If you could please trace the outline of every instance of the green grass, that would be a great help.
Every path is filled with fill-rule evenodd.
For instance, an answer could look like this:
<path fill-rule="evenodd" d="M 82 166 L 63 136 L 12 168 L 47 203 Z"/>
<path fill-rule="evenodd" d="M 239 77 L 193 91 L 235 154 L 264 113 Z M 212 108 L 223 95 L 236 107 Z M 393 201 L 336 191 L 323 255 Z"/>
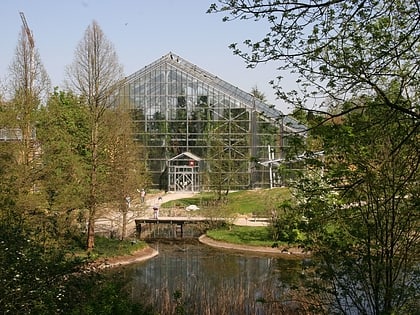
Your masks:
<path fill-rule="evenodd" d="M 95 247 L 93 252 L 101 256 L 111 257 L 116 256 L 128 255 L 147 246 L 146 243 L 137 241 L 138 242 L 133 242 L 129 240 L 122 241 L 117 239 L 112 239 L 101 237 L 95 236 Z"/>
<path fill-rule="evenodd" d="M 280 204 L 291 197 L 290 191 L 286 188 L 276 188 L 272 189 L 266 189 L 232 192 L 225 196 L 223 201 L 218 201 L 216 193 L 201 193 L 191 198 L 187 198 L 170 201 L 163 204 L 162 207 L 166 208 L 177 207 L 184 208 L 189 205 L 197 205 L 201 210 L 196 214 L 210 216 L 219 214 L 223 214 L 223 216 L 230 216 L 238 214 L 245 215 L 270 216 L 271 210 L 276 208 Z"/>
<path fill-rule="evenodd" d="M 207 231 L 207 235 L 214 240 L 237 244 L 255 246 L 260 246 L 271 247 L 275 242 L 271 240 L 269 232 L 267 227 L 255 227 L 237 226 L 233 226 L 229 229 L 223 229 L 211 230 Z"/>
<path fill-rule="evenodd" d="M 73 253 L 80 257 L 88 257 L 94 259 L 102 258 L 106 258 L 129 255 L 136 251 L 146 247 L 148 245 L 142 241 L 135 241 L 135 242 L 128 240 L 120 241 L 122 240 L 114 239 L 107 238 L 105 237 L 95 236 L 95 246 L 93 250 L 89 253 L 83 248 L 75 248 Z"/>

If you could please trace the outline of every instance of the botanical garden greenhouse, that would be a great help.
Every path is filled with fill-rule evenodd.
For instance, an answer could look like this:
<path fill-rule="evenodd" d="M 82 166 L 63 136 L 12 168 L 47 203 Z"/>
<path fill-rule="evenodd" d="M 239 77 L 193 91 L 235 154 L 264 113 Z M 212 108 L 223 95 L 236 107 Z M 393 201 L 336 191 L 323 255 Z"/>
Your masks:
<path fill-rule="evenodd" d="M 287 145 L 287 136 L 302 130 L 302 126 L 295 120 L 250 94 L 230 84 L 172 53 L 170 53 L 124 79 L 117 100 L 120 105 L 129 108 L 134 118 L 135 139 L 144 146 L 147 156 L 147 166 L 151 173 L 154 188 L 176 191 L 231 190 L 278 186 L 283 184 L 281 176 L 271 168 L 275 161 L 280 161 Z"/>

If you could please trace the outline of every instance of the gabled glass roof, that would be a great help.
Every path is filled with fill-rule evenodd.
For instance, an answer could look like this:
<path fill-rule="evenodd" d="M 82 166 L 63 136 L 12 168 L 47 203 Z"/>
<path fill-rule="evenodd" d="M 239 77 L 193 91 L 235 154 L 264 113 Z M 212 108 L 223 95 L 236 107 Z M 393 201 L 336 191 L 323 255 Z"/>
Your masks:
<path fill-rule="evenodd" d="M 305 127 L 293 118 L 283 114 L 282 112 L 256 98 L 250 94 L 206 71 L 171 52 L 170 52 L 159 59 L 139 70 L 126 78 L 124 83 L 128 84 L 152 71 L 157 67 L 163 66 L 165 64 L 185 72 L 198 79 L 229 95 L 252 108 L 267 118 L 274 120 L 283 120 L 285 128 L 289 128 L 293 132 L 297 132 L 305 130 Z"/>

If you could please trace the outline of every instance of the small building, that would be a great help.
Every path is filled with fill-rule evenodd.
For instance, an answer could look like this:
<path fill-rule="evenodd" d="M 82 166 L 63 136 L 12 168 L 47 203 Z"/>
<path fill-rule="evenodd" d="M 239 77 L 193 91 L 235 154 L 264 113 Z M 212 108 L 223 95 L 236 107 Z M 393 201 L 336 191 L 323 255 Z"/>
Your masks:
<path fill-rule="evenodd" d="M 184 152 L 168 160 L 168 191 L 182 191 L 199 192 L 201 189 L 201 179 L 200 170 L 203 166 L 201 164 L 201 159 L 195 155 L 189 152 Z"/>

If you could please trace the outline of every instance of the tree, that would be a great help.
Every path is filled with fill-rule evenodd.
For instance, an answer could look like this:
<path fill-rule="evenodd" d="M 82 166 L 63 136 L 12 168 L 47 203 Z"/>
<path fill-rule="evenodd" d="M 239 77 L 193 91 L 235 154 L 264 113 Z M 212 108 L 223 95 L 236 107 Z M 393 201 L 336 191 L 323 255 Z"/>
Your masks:
<path fill-rule="evenodd" d="M 255 86 L 251 89 L 251 93 L 249 93 L 257 99 L 263 102 L 266 102 L 267 100 L 265 94 L 259 90 L 257 86 Z"/>
<path fill-rule="evenodd" d="M 133 141 L 133 123 L 129 112 L 122 107 L 108 111 L 105 118 L 103 131 L 105 135 L 105 139 L 104 144 L 105 148 L 107 175 L 107 185 L 104 192 L 108 197 L 110 202 L 115 204 L 119 212 L 122 216 L 121 229 L 121 239 L 125 238 L 127 233 L 128 213 L 130 210 L 130 203 L 126 198 L 132 199 L 139 187 L 147 187 L 149 179 L 146 164 L 145 152 L 143 147 Z"/>
<path fill-rule="evenodd" d="M 11 127 L 20 128 L 22 135 L 22 143 L 21 164 L 28 165 L 33 159 L 35 139 L 35 132 L 34 128 L 35 120 L 34 116 L 44 100 L 44 103 L 50 90 L 50 81 L 48 76 L 42 63 L 38 52 L 35 48 L 32 35 L 27 33 L 23 25 L 15 52 L 15 57 L 9 68 L 10 76 L 9 75 L 10 88 L 13 100 L 13 106 L 16 116 Z"/>
<path fill-rule="evenodd" d="M 80 233 L 82 214 L 88 199 L 88 181 L 89 161 L 91 154 L 89 145 L 90 131 L 89 111 L 76 95 L 66 92 L 60 91 L 56 89 L 50 98 L 47 105 L 39 112 L 37 127 L 38 139 L 42 148 L 42 189 L 44 190 L 47 203 L 46 210 L 56 218 L 54 225 L 58 235 L 69 236 L 69 232 Z"/>
<path fill-rule="evenodd" d="M 55 230 L 51 228 L 55 217 L 43 211 L 26 213 L 22 209 L 19 201 L 22 197 L 20 183 L 22 174 L 16 166 L 17 162 L 15 156 L 6 148 L 6 150 L 0 150 L 0 277 L 1 281 L 0 290 L 0 308 L 4 313 L 15 314 L 29 313 L 44 314 L 57 314 L 61 296 L 66 293 L 64 287 L 69 274 L 74 273 L 79 261 L 64 256 L 64 248 L 57 246 Z"/>
<path fill-rule="evenodd" d="M 35 123 L 38 110 L 43 105 L 50 90 L 50 81 L 41 61 L 38 51 L 36 49 L 32 35 L 30 31 L 22 27 L 16 48 L 14 58 L 9 68 L 8 86 L 9 101 L 3 104 L 1 114 L 3 116 L 0 120 L 1 126 L 13 139 L 4 145 L 6 150 L 13 153 L 14 159 L 14 167 L 18 181 L 17 186 L 19 189 L 19 197 L 15 201 L 23 212 L 37 212 L 42 206 L 43 198 L 38 191 L 39 179 L 39 168 L 38 157 L 40 150 L 36 137 Z"/>
<path fill-rule="evenodd" d="M 307 144 L 307 152 L 314 148 L 326 151 L 322 161 L 315 158 L 306 159 L 308 166 L 305 176 L 296 182 L 297 194 L 301 199 L 297 211 L 307 219 L 307 244 L 321 261 L 316 290 L 336 299 L 330 303 L 330 312 L 376 314 L 415 313 L 418 283 L 414 281 L 418 272 L 418 186 L 420 109 L 419 98 L 420 36 L 419 19 L 420 7 L 417 0 L 401 1 L 340 0 L 332 1 L 268 1 L 220 0 L 221 6 L 213 3 L 208 12 L 226 12 L 225 22 L 233 19 L 267 21 L 269 28 L 261 40 L 244 40 L 244 48 L 235 43 L 231 45 L 234 53 L 242 57 L 250 68 L 268 62 L 275 63 L 281 73 L 272 83 L 279 97 L 295 106 L 297 114 L 310 123 L 310 140 Z M 285 91 L 281 85 L 284 73 L 296 75 L 296 84 L 300 90 Z M 302 116 L 302 110 L 307 112 L 306 118 Z"/>
<path fill-rule="evenodd" d="M 300 226 L 306 233 L 305 246 L 314 251 L 314 257 L 321 260 L 316 269 L 316 278 L 307 277 L 311 287 L 323 293 L 324 302 L 329 302 L 328 312 L 346 314 L 356 312 L 366 314 L 415 314 L 418 299 L 417 278 L 419 274 L 418 259 L 420 251 L 419 242 L 420 237 L 419 230 L 420 222 L 418 214 L 419 196 L 419 144 L 417 139 L 403 140 L 414 123 L 398 110 L 388 111 L 375 99 L 364 97 L 355 102 L 362 102 L 367 106 L 366 110 L 355 111 L 343 117 L 339 122 L 327 124 L 316 129 L 317 134 L 322 138 L 325 151 L 324 162 L 321 166 L 311 163 L 304 177 L 297 184 L 299 204 L 295 211 L 307 219 L 306 224 Z M 372 124 L 377 128 L 370 128 Z M 322 301 L 318 295 L 317 300 Z"/>
<path fill-rule="evenodd" d="M 243 58 L 249 67 L 254 67 L 261 63 L 274 62 L 281 73 L 272 83 L 278 96 L 295 106 L 306 108 L 309 100 L 315 100 L 315 104 L 322 106 L 326 102 L 337 102 L 339 106 L 345 100 L 351 100 L 353 95 L 369 94 L 380 97 L 384 106 L 406 113 L 410 117 L 418 120 L 420 115 L 419 108 L 418 75 L 420 64 L 419 44 L 420 34 L 419 20 L 420 8 L 417 0 L 399 1 L 375 1 L 355 0 L 350 3 L 346 0 L 327 1 L 271 1 L 219 0 L 220 6 L 213 3 L 207 12 L 222 12 L 228 15 L 222 20 L 254 20 L 258 22 L 266 21 L 269 28 L 261 40 L 252 41 L 246 38 L 243 49 L 236 42 L 230 46 L 235 54 Z M 291 72 L 297 77 L 296 83 L 300 90 L 284 91 L 282 85 L 283 71 L 289 77 Z M 391 84 L 397 87 L 398 93 L 391 98 L 387 92 Z M 404 98 L 411 106 L 401 106 L 399 101 Z M 360 104 L 353 104 L 347 111 L 357 109 Z"/>
<path fill-rule="evenodd" d="M 101 167 L 100 158 L 101 142 L 100 127 L 103 122 L 104 113 L 112 106 L 112 97 L 118 88 L 118 83 L 122 77 L 122 67 L 118 62 L 117 55 L 113 46 L 106 37 L 96 21 L 94 21 L 87 29 L 83 38 L 77 46 L 73 62 L 67 69 L 68 85 L 72 89 L 83 99 L 89 109 L 90 113 L 91 132 L 90 139 L 91 160 L 90 163 L 90 186 L 89 199 L 87 207 L 89 209 L 88 220 L 87 245 L 88 251 L 94 247 L 94 228 L 95 218 L 98 206 L 101 200 L 99 185 Z"/>

